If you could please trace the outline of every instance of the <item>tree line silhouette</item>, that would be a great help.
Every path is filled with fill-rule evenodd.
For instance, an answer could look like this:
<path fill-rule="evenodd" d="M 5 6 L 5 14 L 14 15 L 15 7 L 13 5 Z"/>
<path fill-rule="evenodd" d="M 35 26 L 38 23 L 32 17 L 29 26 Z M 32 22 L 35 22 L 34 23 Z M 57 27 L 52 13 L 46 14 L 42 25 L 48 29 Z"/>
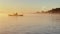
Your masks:
<path fill-rule="evenodd" d="M 48 13 L 60 13 L 60 8 L 54 8 L 56 9 L 49 10 Z"/>

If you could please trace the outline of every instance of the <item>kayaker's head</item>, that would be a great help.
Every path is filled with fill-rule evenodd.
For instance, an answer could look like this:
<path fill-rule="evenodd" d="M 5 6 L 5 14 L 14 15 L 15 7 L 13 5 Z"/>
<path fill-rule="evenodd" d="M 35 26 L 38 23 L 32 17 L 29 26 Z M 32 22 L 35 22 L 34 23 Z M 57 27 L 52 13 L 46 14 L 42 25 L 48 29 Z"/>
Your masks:
<path fill-rule="evenodd" d="M 18 15 L 17 11 L 15 15 Z"/>

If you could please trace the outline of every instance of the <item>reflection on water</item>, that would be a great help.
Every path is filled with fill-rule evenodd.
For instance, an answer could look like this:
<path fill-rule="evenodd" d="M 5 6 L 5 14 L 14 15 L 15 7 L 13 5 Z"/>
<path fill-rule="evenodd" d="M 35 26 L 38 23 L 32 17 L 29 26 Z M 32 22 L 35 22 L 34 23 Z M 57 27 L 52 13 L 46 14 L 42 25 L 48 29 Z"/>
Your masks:
<path fill-rule="evenodd" d="M 41 15 L 35 14 L 37 15 L 26 15 L 22 17 L 16 16 L 18 17 L 14 16 L 9 16 L 5 17 L 7 16 L 3 17 L 5 16 L 1 17 L 0 18 L 0 34 L 60 34 L 60 15 L 54 14 L 55 15 L 51 14 L 50 15 L 48 14 L 39 14 Z"/>

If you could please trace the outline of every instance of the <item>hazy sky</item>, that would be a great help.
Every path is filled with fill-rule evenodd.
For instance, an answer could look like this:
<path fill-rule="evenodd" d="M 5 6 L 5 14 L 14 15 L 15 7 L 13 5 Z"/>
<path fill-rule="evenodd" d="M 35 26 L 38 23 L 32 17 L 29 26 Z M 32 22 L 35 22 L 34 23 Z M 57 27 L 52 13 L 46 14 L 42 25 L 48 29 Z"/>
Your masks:
<path fill-rule="evenodd" d="M 12 12 L 22 12 L 20 11 L 27 12 L 31 12 L 44 10 L 49 10 L 53 8 L 60 7 L 60 0 L 0 0 L 0 12 L 5 13 L 9 12 L 7 13 Z M 22 9 L 21 10 L 21 8 L 22 8 Z"/>

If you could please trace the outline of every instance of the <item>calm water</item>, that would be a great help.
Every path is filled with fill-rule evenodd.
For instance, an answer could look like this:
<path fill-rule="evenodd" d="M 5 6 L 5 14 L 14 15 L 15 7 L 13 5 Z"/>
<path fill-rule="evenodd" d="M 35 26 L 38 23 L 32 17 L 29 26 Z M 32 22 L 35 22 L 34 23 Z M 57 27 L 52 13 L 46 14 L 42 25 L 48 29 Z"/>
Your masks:
<path fill-rule="evenodd" d="M 56 14 L 49 14 L 51 15 L 47 14 L 39 14 L 41 15 L 37 14 L 33 15 L 34 14 L 30 15 L 24 15 L 23 17 L 19 16 L 21 17 L 17 16 L 19 17 L 13 16 L 0 16 L 0 34 L 60 34 L 60 15 Z"/>

